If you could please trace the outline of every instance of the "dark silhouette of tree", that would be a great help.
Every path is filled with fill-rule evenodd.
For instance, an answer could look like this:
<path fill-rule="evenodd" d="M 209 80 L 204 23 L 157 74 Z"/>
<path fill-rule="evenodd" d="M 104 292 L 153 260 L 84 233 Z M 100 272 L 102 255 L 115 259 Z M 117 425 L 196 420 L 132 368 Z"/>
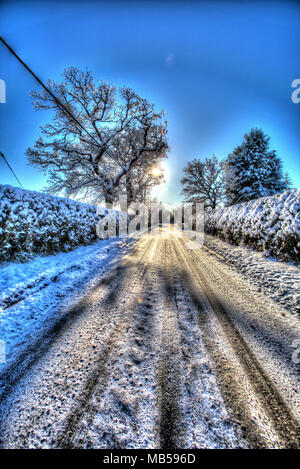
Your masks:
<path fill-rule="evenodd" d="M 55 194 L 63 192 L 68 196 L 81 196 L 113 203 L 130 182 L 134 185 L 138 174 L 148 173 L 143 182 L 143 191 L 158 181 L 151 173 L 150 168 L 164 158 L 168 149 L 167 138 L 167 122 L 162 120 L 165 112 L 156 112 L 153 104 L 142 98 L 131 89 L 124 87 L 118 89 L 106 82 L 96 82 L 90 71 L 82 71 L 72 67 L 64 71 L 64 80 L 61 84 L 49 80 L 47 86 L 63 105 L 64 109 L 46 90 L 40 93 L 33 91 L 34 105 L 37 110 L 53 110 L 55 114 L 52 120 L 41 127 L 42 136 L 37 140 L 33 148 L 27 150 L 28 162 L 43 171 L 48 177 L 48 191 Z"/>
<path fill-rule="evenodd" d="M 183 187 L 182 192 L 187 202 L 204 202 L 206 207 L 211 207 L 213 210 L 222 199 L 224 190 L 223 163 L 218 161 L 215 155 L 211 158 L 206 158 L 204 162 L 201 162 L 200 159 L 194 159 L 186 164 L 186 165 L 183 169 L 185 176 L 180 180 Z"/>

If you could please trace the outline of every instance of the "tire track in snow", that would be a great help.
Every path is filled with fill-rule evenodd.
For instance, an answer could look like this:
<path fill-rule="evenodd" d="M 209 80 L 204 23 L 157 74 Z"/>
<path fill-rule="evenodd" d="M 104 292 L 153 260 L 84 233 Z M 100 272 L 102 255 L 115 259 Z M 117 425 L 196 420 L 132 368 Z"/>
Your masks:
<path fill-rule="evenodd" d="M 100 277 L 93 290 L 75 305 L 72 313 L 52 331 L 48 349 L 36 354 L 33 349 L 33 362 L 3 401 L 0 410 L 2 447 L 35 448 L 98 448 L 141 448 L 246 447 L 244 436 L 252 447 L 298 447 L 297 424 L 285 402 L 274 386 L 269 375 L 227 312 L 201 263 L 202 255 L 185 249 L 183 241 L 169 235 L 168 239 L 157 239 L 147 236 L 141 239 L 137 249 L 104 277 Z M 210 360 L 214 365 L 217 381 L 223 397 L 219 399 L 219 389 L 215 389 L 214 371 L 210 369 Z M 231 418 L 227 419 L 223 399 Z"/>
<path fill-rule="evenodd" d="M 35 364 L 66 329 L 79 317 L 86 311 L 91 304 L 90 297 L 96 291 L 98 296 L 101 289 L 104 294 L 108 286 L 112 283 L 118 274 L 120 279 L 123 279 L 125 273 L 120 261 L 118 265 L 101 277 L 84 297 L 80 298 L 75 304 L 65 310 L 52 324 L 52 325 L 42 332 L 38 337 L 34 337 L 31 342 L 22 352 L 18 354 L 16 359 L 6 368 L 0 374 L 0 404 L 10 392 L 15 384 L 22 378 L 28 369 Z M 116 296 L 115 290 L 107 297 L 106 303 L 112 302 Z M 133 254 L 138 253 L 134 249 Z M 144 254 L 141 255 L 143 259 Z"/>
<path fill-rule="evenodd" d="M 157 240 L 151 239 L 151 245 L 156 244 L 145 260 L 147 264 L 139 283 L 139 301 L 132 305 L 132 312 L 127 323 L 127 332 L 118 338 L 118 347 L 112 351 L 105 375 L 107 379 L 104 386 L 102 379 L 96 381 L 93 391 L 89 397 L 89 401 L 81 415 L 76 427 L 68 442 L 67 447 L 78 448 L 101 448 L 108 447 L 118 448 L 154 445 L 155 435 L 155 413 L 151 402 L 155 395 L 153 373 L 155 366 L 155 354 L 156 324 L 158 296 L 155 290 L 157 279 L 157 266 L 153 257 L 160 258 L 159 254 L 160 250 L 157 246 Z M 126 420 L 126 430 L 124 425 L 122 433 L 118 428 L 124 419 Z M 66 439 L 61 446 L 66 448 Z M 138 387 L 142 381 L 143 388 Z"/>
<path fill-rule="evenodd" d="M 57 281 L 61 275 L 71 272 L 75 270 L 80 270 L 80 266 L 76 265 L 71 266 L 57 272 L 53 275 L 49 276 L 47 272 L 41 275 L 37 278 L 30 280 L 24 287 L 23 283 L 13 294 L 4 296 L 0 301 L 0 307 L 3 311 L 7 310 L 12 307 L 24 300 L 28 297 L 44 289 L 50 284 Z"/>
<path fill-rule="evenodd" d="M 175 248 L 176 243 L 172 235 L 164 242 L 165 250 L 165 261 L 161 274 L 164 297 L 164 312 L 161 341 L 158 404 L 160 411 L 159 447 L 163 449 L 188 448 L 228 448 L 247 447 L 247 443 L 242 439 L 238 441 L 234 431 L 234 427 L 230 421 L 217 386 L 216 381 L 198 326 L 197 317 L 198 313 L 184 284 L 182 273 L 182 264 L 178 258 Z"/>
<path fill-rule="evenodd" d="M 26 346 L 21 347 L 21 350 L 16 353 L 14 358 L 10 360 L 2 369 L 0 373 L 0 402 L 8 395 L 12 388 L 25 373 L 32 366 L 39 360 L 57 338 L 61 331 L 68 327 L 88 308 L 89 304 L 88 300 L 89 294 L 103 287 L 103 293 L 109 284 L 109 282 L 113 280 L 120 265 L 120 260 L 116 267 L 112 268 L 104 274 L 96 284 L 90 280 L 93 285 L 86 294 L 80 296 L 71 306 L 62 307 L 54 307 L 53 312 L 46 327 L 40 328 L 37 333 L 33 334 L 30 341 L 26 340 Z M 79 265 L 72 265 L 53 276 L 49 279 L 55 282 L 61 274 L 79 269 Z M 39 291 L 51 284 L 47 281 L 46 285 L 42 285 Z M 30 285 L 39 285 L 40 281 L 27 284 Z M 37 290 L 33 291 L 36 295 Z M 23 301 L 27 297 L 20 300 Z"/>
<path fill-rule="evenodd" d="M 85 404 L 85 399 L 80 400 L 77 389 L 80 383 L 86 383 L 86 388 L 83 392 L 83 397 L 88 397 L 90 390 L 93 386 L 94 372 L 90 373 L 90 367 L 94 368 L 95 358 L 95 349 L 90 344 L 102 341 L 98 331 L 105 326 L 104 337 L 108 335 L 107 341 L 102 346 L 102 350 L 96 363 L 99 367 L 98 376 L 104 368 L 100 366 L 109 356 L 113 347 L 117 347 L 118 337 L 118 331 L 124 333 L 126 320 L 125 316 L 131 313 L 130 308 L 125 315 L 124 310 L 127 303 L 134 302 L 140 282 L 147 265 L 143 261 L 153 247 L 153 241 L 147 239 L 141 242 L 137 250 L 130 256 L 125 256 L 126 269 L 118 268 L 116 277 L 99 278 L 99 283 L 80 303 L 79 316 L 72 321 L 63 324 L 52 340 L 51 346 L 42 361 L 36 359 L 36 364 L 27 371 L 24 376 L 25 394 L 32 395 L 30 376 L 32 372 L 37 381 L 37 394 L 33 409 L 26 409 L 31 404 L 23 400 L 22 379 L 13 391 L 12 395 L 8 394 L 7 399 L 1 401 L 1 425 L 2 447 L 55 447 L 57 439 L 61 438 L 61 428 L 65 429 L 64 421 L 70 424 L 70 431 L 77 418 L 70 416 L 79 412 L 80 407 Z M 60 353 L 60 348 L 65 346 L 63 342 L 70 343 L 68 337 L 75 336 L 75 332 L 80 340 L 76 351 L 76 339 L 69 358 L 63 368 L 63 361 L 59 370 L 54 362 L 54 369 L 51 371 L 51 362 L 61 353 L 65 354 L 64 349 Z M 100 312 L 99 320 L 95 324 L 95 329 L 89 324 L 89 333 L 84 330 L 80 332 L 85 322 L 92 320 L 89 308 L 94 308 L 94 321 Z M 53 402 L 49 409 L 48 398 L 52 395 L 59 403 L 57 411 Z M 68 381 L 73 382 L 76 377 L 78 373 L 77 384 L 75 390 L 69 389 Z M 53 417 L 52 423 L 47 423 L 49 413 L 58 412 L 57 418 Z M 104 286 L 109 283 L 108 294 L 103 296 L 102 284 L 104 280 Z M 117 290 L 113 302 L 110 296 L 112 289 Z M 124 302 L 120 301 L 120 294 L 125 293 Z M 120 304 L 114 312 L 113 307 L 118 300 Z M 71 404 L 79 398 L 79 406 Z M 112 326 L 115 334 L 110 335 L 109 330 Z M 82 366 L 81 362 L 87 362 L 87 367 Z M 56 385 L 56 376 L 61 376 Z M 83 357 L 80 352 L 83 346 L 82 352 L 87 356 Z M 49 373 L 54 376 L 49 381 Z M 68 411 L 70 404 L 73 409 Z M 134 283 L 136 288 L 131 288 Z M 106 301 L 110 297 L 110 303 Z M 74 308 L 78 308 L 78 303 Z M 60 409 L 64 406 L 65 410 Z"/>
<path fill-rule="evenodd" d="M 183 274 L 186 285 L 199 312 L 199 325 L 203 331 L 203 339 L 207 349 L 214 361 L 220 387 L 225 401 L 240 426 L 245 437 L 253 447 L 264 448 L 274 445 L 280 448 L 299 448 L 299 423 L 292 415 L 287 405 L 265 371 L 229 316 L 223 305 L 206 280 L 200 268 L 194 266 L 190 255 L 183 245 L 184 241 L 175 243 L 177 255 L 185 267 Z M 260 409 L 271 427 L 271 432 L 261 432 L 262 428 L 258 426 L 255 417 L 247 406 L 249 399 L 240 383 L 241 372 L 245 375 L 256 401 L 260 404 Z M 241 369 L 236 369 L 230 358 L 222 351 L 216 337 L 217 331 L 208 317 L 209 312 L 214 314 L 221 326 L 221 330 L 232 351 L 231 355 L 236 357 Z M 202 291 L 199 295 L 199 285 Z"/>
<path fill-rule="evenodd" d="M 87 419 L 91 422 L 96 410 L 90 402 L 94 392 L 97 390 L 97 398 L 99 399 L 105 390 L 111 373 L 108 369 L 108 363 L 117 347 L 119 347 L 130 325 L 135 310 L 137 306 L 137 292 L 131 286 L 137 284 L 139 291 L 147 281 L 147 271 L 150 265 L 149 260 L 153 252 L 153 247 L 155 240 L 150 238 L 146 249 L 142 251 L 142 257 L 135 262 L 135 271 L 132 275 L 128 275 L 127 269 L 120 269 L 122 278 L 127 277 L 131 285 L 125 292 L 127 301 L 122 303 L 122 309 L 129 311 L 129 315 L 122 315 L 116 326 L 110 335 L 104 349 L 99 355 L 96 360 L 96 367 L 93 373 L 91 373 L 86 382 L 85 387 L 76 404 L 66 419 L 66 424 L 57 441 L 58 448 L 78 448 L 84 446 L 84 437 L 80 437 L 81 427 L 80 422 L 83 418 Z M 122 289 L 112 290 L 109 295 L 105 298 L 104 305 L 109 308 L 124 294 L 124 285 Z"/>
<path fill-rule="evenodd" d="M 180 334 L 178 326 L 178 310 L 176 300 L 175 272 L 174 271 L 176 264 L 172 263 L 173 257 L 171 241 L 161 240 L 164 248 L 164 268 L 161 272 L 161 277 L 164 296 L 164 315 L 162 321 L 162 330 L 160 359 L 158 373 L 159 399 L 160 418 L 159 433 L 160 449 L 173 449 L 182 447 L 182 435 L 183 431 L 181 419 L 181 367 L 180 368 L 181 359 Z"/>

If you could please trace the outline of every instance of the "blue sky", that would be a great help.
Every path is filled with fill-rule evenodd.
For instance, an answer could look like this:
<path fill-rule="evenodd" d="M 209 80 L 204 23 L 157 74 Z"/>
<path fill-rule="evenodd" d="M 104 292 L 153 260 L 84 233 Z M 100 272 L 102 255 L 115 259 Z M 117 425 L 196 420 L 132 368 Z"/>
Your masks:
<path fill-rule="evenodd" d="M 300 76 L 300 4 L 291 2 L 228 2 L 224 1 L 212 2 L 157 2 L 95 2 L 24 2 L 11 0 L 2 2 L 0 8 L 0 33 L 23 59 L 45 82 L 48 78 L 59 80 L 64 68 L 71 66 L 91 69 L 97 79 L 109 80 L 116 84 L 129 86 L 167 112 L 169 124 L 169 141 L 171 149 L 168 160 L 169 180 L 162 193 L 163 201 L 176 202 L 180 197 L 180 180 L 185 162 L 195 157 L 204 158 L 213 154 L 224 159 L 242 139 L 244 133 L 254 127 L 261 127 L 271 138 L 271 147 L 277 150 L 296 187 L 300 187 L 300 105 L 291 102 L 291 82 Z M 5 80 L 7 88 L 7 104 L 0 104 L 0 148 L 12 164 L 23 184 L 28 189 L 41 190 L 46 183 L 43 175 L 26 164 L 25 149 L 33 144 L 39 133 L 39 126 L 49 120 L 51 113 L 34 111 L 29 92 L 39 86 L 0 43 L 0 78 Z M 0 160 L 0 183 L 16 185 L 15 179 Z"/>

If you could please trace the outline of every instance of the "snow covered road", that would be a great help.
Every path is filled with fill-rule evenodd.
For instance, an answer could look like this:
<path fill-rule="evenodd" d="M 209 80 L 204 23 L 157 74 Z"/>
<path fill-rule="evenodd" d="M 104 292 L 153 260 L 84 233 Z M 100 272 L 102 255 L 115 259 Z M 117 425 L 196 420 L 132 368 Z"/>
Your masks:
<path fill-rule="evenodd" d="M 102 264 L 92 259 L 100 245 L 88 247 L 90 257 L 81 257 L 90 267 L 73 280 L 73 290 L 60 289 L 63 297 L 73 296 L 73 302 L 61 303 L 59 313 L 47 317 L 47 328 L 37 327 L 32 337 L 27 334 L 22 347 L 19 339 L 14 341 L 19 359 L 3 365 L 0 413 L 0 439 L 2 448 L 237 448 L 259 447 L 276 448 L 299 447 L 300 404 L 299 399 L 299 365 L 292 360 L 292 342 L 300 336 L 299 322 L 295 316 L 245 279 L 242 275 L 206 249 L 187 250 L 184 238 L 177 237 L 173 231 L 165 229 L 160 236 L 144 235 L 128 243 L 108 242 L 100 249 L 110 249 L 109 254 L 102 256 Z M 45 290 L 53 288 L 56 292 L 53 280 Z M 7 294 L 4 306 L 10 306 Z M 33 294 L 32 301 L 38 301 Z"/>

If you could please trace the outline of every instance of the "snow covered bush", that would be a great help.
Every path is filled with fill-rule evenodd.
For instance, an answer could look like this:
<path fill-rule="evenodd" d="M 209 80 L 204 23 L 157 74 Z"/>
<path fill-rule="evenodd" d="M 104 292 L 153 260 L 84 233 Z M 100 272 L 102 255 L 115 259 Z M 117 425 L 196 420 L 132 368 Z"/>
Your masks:
<path fill-rule="evenodd" d="M 0 261 L 27 260 L 33 253 L 42 253 L 47 254 L 62 251 L 67 252 L 80 245 L 89 244 L 97 239 L 96 224 L 108 214 L 109 210 L 97 207 L 65 198 L 51 196 L 43 193 L 25 190 L 6 185 L 0 185 Z"/>
<path fill-rule="evenodd" d="M 300 261 L 300 190 L 294 189 L 273 196 L 265 197 L 231 206 L 217 209 L 206 213 L 205 224 L 205 231 L 234 244 L 239 244 L 244 243 L 260 251 L 264 251 L 267 255 L 271 255 L 279 259 L 287 261 L 290 260 Z"/>

